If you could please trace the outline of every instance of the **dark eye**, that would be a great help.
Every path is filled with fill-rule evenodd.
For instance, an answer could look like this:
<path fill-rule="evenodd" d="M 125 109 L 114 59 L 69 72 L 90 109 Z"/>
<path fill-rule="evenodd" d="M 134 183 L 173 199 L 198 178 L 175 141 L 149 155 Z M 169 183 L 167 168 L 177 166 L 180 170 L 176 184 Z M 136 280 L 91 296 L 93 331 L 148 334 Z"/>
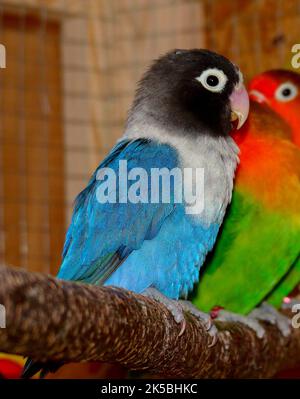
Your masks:
<path fill-rule="evenodd" d="M 206 80 L 207 84 L 210 86 L 214 87 L 218 85 L 219 83 L 219 81 L 218 77 L 213 75 L 209 75 Z"/>
<path fill-rule="evenodd" d="M 215 68 L 210 68 L 202 72 L 200 76 L 195 79 L 200 82 L 204 88 L 212 92 L 221 92 L 224 88 L 226 84 L 228 79 L 227 77 L 222 70 Z"/>
<path fill-rule="evenodd" d="M 289 97 L 290 96 L 292 92 L 290 88 L 287 88 L 282 91 L 282 95 L 285 97 Z"/>
<path fill-rule="evenodd" d="M 275 93 L 275 97 L 278 101 L 282 102 L 286 102 L 290 101 L 295 98 L 298 94 L 298 90 L 296 86 L 292 83 L 291 82 L 287 82 L 282 84 L 277 88 L 277 89 Z"/>

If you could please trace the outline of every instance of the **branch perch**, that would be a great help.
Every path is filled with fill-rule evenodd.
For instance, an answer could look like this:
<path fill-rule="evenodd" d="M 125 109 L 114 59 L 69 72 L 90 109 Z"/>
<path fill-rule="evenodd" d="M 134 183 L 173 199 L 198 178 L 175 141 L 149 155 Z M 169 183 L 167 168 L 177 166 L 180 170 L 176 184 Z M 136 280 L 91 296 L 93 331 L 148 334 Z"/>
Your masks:
<path fill-rule="evenodd" d="M 180 329 L 167 309 L 162 305 L 152 300 L 125 290 L 111 287 L 97 287 L 71 282 L 65 282 L 49 276 L 6 267 L 0 267 L 0 303 L 6 307 L 6 329 L 0 329 L 0 351 L 29 356 L 39 361 L 58 360 L 67 362 L 92 361 L 100 361 L 118 363 L 132 370 L 142 370 L 167 377 L 206 378 L 268 378 L 283 369 L 300 363 L 300 329 L 292 329 L 289 337 L 283 337 L 276 326 L 264 324 L 266 333 L 264 339 L 259 339 L 251 329 L 239 323 L 218 323 L 219 333 L 217 344 L 209 349 L 210 337 L 201 322 L 191 315 L 186 315 L 187 321 L 186 330 L 182 336 L 178 336 Z"/>

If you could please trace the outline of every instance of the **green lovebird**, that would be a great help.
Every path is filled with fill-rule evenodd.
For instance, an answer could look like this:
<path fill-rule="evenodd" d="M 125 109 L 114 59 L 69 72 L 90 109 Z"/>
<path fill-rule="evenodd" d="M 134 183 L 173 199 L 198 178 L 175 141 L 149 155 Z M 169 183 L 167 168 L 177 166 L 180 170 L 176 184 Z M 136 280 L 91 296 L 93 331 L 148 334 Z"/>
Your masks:
<path fill-rule="evenodd" d="M 278 114 L 289 126 L 291 130 L 291 139 L 300 149 L 300 74 L 289 70 L 277 69 L 279 70 L 269 70 L 253 78 L 249 84 L 250 95 L 253 100 L 268 107 Z M 266 299 L 267 301 L 275 306 L 279 306 L 283 300 L 288 304 L 290 300 L 288 297 L 289 293 L 300 283 L 300 256 L 293 266 L 283 279 L 277 284 L 275 288 Z"/>
<path fill-rule="evenodd" d="M 206 263 L 200 279 L 201 283 L 197 288 L 193 301 L 196 306 L 205 311 L 209 311 L 215 307 L 222 307 L 228 311 L 246 315 L 267 298 L 268 294 L 285 278 L 299 257 L 300 247 L 300 149 L 290 141 L 291 130 L 288 124 L 269 108 L 252 101 L 248 121 L 234 138 L 240 149 L 240 164 L 237 170 L 233 197 L 215 247 Z M 281 298 L 285 295 L 281 289 Z M 271 303 L 278 304 L 278 299 Z"/>

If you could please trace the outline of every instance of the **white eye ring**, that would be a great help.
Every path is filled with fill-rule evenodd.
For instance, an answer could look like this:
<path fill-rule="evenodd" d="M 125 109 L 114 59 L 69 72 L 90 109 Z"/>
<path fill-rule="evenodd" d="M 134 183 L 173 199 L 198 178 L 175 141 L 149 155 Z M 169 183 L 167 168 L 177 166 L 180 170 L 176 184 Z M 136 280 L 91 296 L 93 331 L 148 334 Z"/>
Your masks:
<path fill-rule="evenodd" d="M 201 75 L 195 79 L 200 82 L 204 88 L 212 92 L 221 92 L 224 88 L 228 80 L 227 76 L 225 75 L 223 71 L 216 68 L 210 68 L 204 71 L 203 71 Z M 207 78 L 211 78 L 209 77 L 214 77 L 218 79 L 217 83 L 212 85 Z"/>
<path fill-rule="evenodd" d="M 281 84 L 277 89 L 275 93 L 275 98 L 279 101 L 283 102 L 287 102 L 293 100 L 298 94 L 298 90 L 296 86 L 292 83 L 291 82 L 288 82 Z"/>

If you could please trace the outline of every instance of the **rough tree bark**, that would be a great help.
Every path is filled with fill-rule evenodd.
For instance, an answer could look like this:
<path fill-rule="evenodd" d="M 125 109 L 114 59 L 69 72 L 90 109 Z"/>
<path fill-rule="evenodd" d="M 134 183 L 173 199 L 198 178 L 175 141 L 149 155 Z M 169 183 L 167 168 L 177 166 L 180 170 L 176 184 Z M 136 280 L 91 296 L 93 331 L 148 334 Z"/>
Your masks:
<path fill-rule="evenodd" d="M 210 337 L 202 323 L 190 315 L 186 315 L 187 321 L 186 330 L 182 336 L 178 336 L 180 329 L 164 306 L 152 300 L 125 290 L 109 287 L 96 287 L 70 282 L 65 282 L 46 275 L 29 273 L 24 270 L 0 267 L 0 303 L 6 306 L 7 327 L 0 330 L 0 351 L 29 356 L 37 360 L 89 361 L 93 360 L 118 363 L 132 370 L 142 370 L 167 377 L 226 378 L 235 378 L 270 377 L 280 370 L 300 362 L 300 329 L 291 329 L 290 337 L 283 337 L 276 326 L 264 324 L 266 333 L 264 339 L 259 339 L 252 330 L 239 323 L 218 323 L 219 334 L 217 344 L 209 349 Z"/>

